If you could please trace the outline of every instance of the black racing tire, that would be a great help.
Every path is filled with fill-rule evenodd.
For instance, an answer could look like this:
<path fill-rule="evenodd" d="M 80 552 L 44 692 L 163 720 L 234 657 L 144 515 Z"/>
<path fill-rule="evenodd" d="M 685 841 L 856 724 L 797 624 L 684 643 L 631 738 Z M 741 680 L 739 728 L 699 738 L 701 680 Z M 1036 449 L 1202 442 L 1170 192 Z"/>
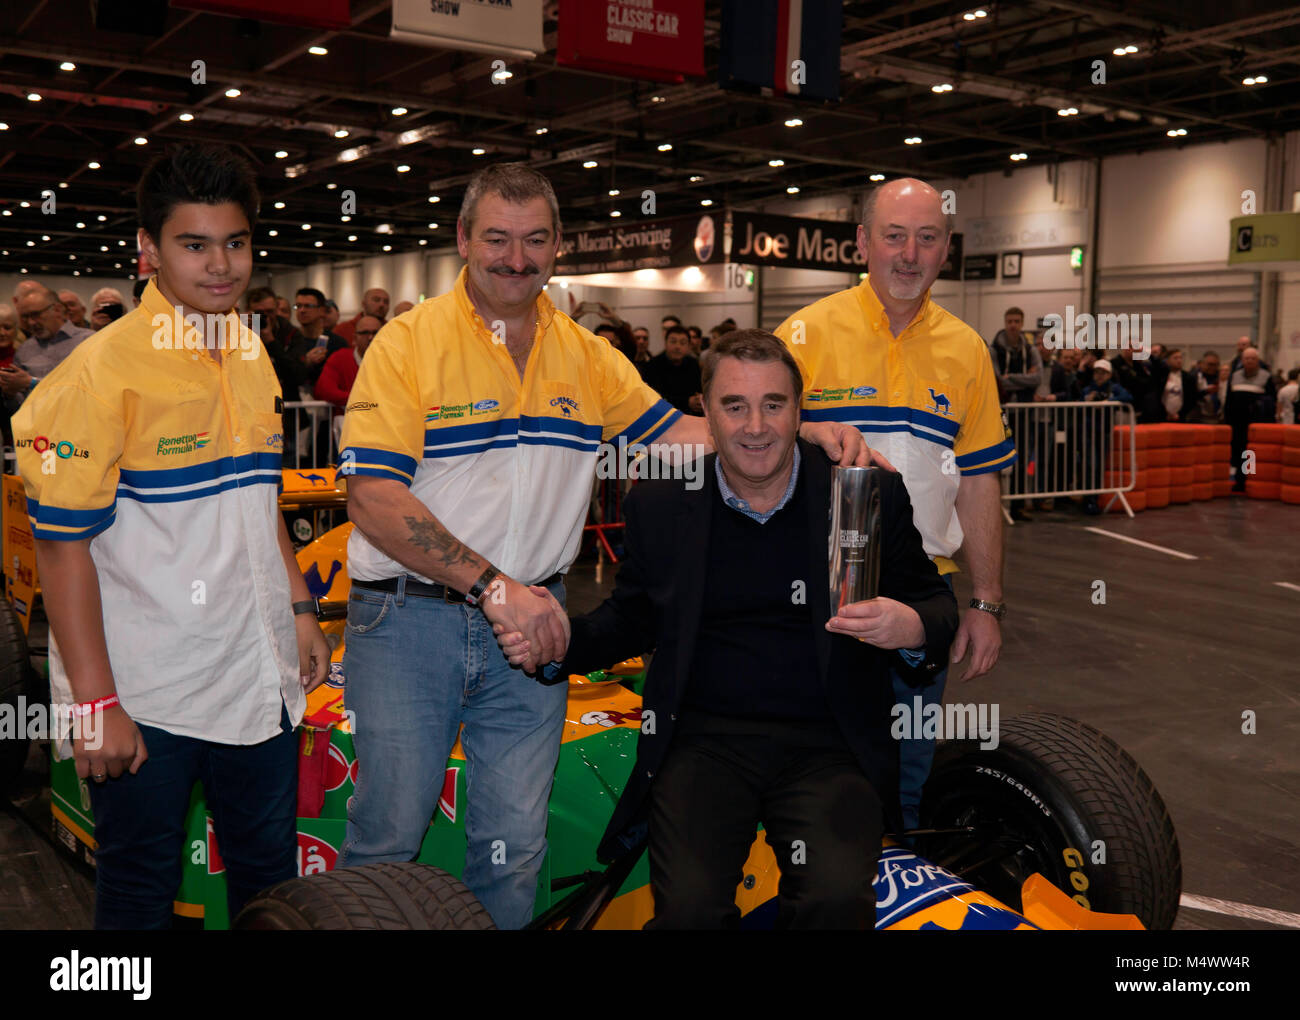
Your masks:
<path fill-rule="evenodd" d="M 415 863 L 382 863 L 342 869 L 287 881 L 261 892 L 246 905 L 231 926 L 237 930 L 490 930 L 496 928 L 484 907 L 460 881 L 439 867 Z"/>
<path fill-rule="evenodd" d="M 1180 852 L 1172 820 L 1154 784 L 1133 757 L 1098 729 L 1064 716 L 1031 713 L 1001 724 L 997 748 L 982 751 L 973 741 L 948 742 L 938 747 L 921 808 L 921 828 L 975 827 L 973 833 L 917 837 L 917 852 L 1013 907 L 1020 907 L 1023 880 L 1036 871 L 1077 901 L 1095 911 L 1135 914 L 1148 929 L 1170 929 L 1178 909 L 1182 877 Z"/>
<path fill-rule="evenodd" d="M 0 735 L 0 799 L 6 798 L 15 787 L 24 767 L 28 754 L 30 742 L 25 735 L 19 736 L 25 729 L 27 716 L 20 698 L 25 698 L 25 705 L 36 703 L 37 677 L 31 665 L 27 643 L 19 618 L 11 603 L 6 599 L 0 597 L 0 711 L 10 718 L 15 727 L 14 734 Z M 7 726 L 7 722 L 0 722 L 0 726 Z M 48 708 L 48 697 L 44 702 Z"/>

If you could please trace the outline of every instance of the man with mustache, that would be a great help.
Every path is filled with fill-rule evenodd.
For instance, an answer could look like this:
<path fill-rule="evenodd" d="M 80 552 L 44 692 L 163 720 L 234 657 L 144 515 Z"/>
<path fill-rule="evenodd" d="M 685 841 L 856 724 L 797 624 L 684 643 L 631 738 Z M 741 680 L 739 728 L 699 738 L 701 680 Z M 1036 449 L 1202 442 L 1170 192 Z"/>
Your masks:
<path fill-rule="evenodd" d="M 360 773 L 339 865 L 412 860 L 419 851 L 441 788 L 446 759 L 459 733 L 467 761 L 467 850 L 463 879 L 501 928 L 520 927 L 530 921 L 546 842 L 547 805 L 563 726 L 567 684 L 544 685 L 512 668 L 496 645 L 492 624 L 526 637 L 540 664 L 563 659 L 569 635 L 562 576 L 578 553 L 601 443 L 667 443 L 702 452 L 709 441 L 703 419 L 681 415 L 644 383 L 629 360 L 555 307 L 542 291 L 553 269 L 560 242 L 559 206 L 547 178 L 525 164 L 488 166 L 469 182 L 457 224 L 458 251 L 467 262 L 452 291 L 424 302 L 381 328 L 360 366 L 345 416 L 339 472 L 348 487 L 350 600 L 344 673 Z M 802 430 L 837 460 L 866 462 L 865 446 L 855 429 L 832 423 Z"/>
<path fill-rule="evenodd" d="M 886 183 L 869 194 L 857 235 L 858 250 L 868 262 L 869 276 L 857 287 L 836 293 L 796 312 L 775 331 L 787 343 L 804 376 L 803 420 L 850 422 L 872 437 L 873 445 L 900 470 L 913 504 L 915 524 L 928 554 L 945 577 L 958 569 L 950 557 L 963 547 L 975 594 L 952 643 L 953 660 L 959 663 L 970 650 L 966 681 L 986 673 L 996 662 L 1000 645 L 1002 548 L 999 473 L 1017 458 L 1001 415 L 995 375 L 987 346 L 973 329 L 930 300 L 929 290 L 946 258 L 953 225 L 938 192 L 926 182 L 907 178 Z M 934 741 L 905 741 L 899 749 L 903 818 L 908 828 L 917 825 L 921 791 L 933 758 Z M 921 692 L 927 702 L 940 703 L 947 671 Z M 909 703 L 915 693 L 894 673 L 895 695 L 900 703 Z"/>

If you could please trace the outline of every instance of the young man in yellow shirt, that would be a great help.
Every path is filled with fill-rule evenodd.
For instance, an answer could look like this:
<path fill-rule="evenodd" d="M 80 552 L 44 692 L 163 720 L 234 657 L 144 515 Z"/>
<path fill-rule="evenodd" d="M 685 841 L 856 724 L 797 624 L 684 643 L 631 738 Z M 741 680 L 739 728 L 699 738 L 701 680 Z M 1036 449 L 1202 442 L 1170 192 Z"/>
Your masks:
<path fill-rule="evenodd" d="M 232 311 L 249 280 L 258 195 L 252 167 L 227 148 L 191 144 L 152 161 L 139 184 L 140 246 L 155 273 L 138 307 L 81 344 L 37 386 L 12 421 L 51 633 L 51 682 L 64 754 L 70 745 L 79 777 L 88 779 L 96 826 L 96 928 L 168 927 L 181 872 L 185 817 L 194 783 L 202 781 L 226 867 L 231 918 L 258 889 L 295 876 L 296 752 L 293 730 L 305 708 L 305 693 L 323 681 L 330 656 L 278 508 L 282 439 L 280 387 L 255 330 L 245 328 Z"/>

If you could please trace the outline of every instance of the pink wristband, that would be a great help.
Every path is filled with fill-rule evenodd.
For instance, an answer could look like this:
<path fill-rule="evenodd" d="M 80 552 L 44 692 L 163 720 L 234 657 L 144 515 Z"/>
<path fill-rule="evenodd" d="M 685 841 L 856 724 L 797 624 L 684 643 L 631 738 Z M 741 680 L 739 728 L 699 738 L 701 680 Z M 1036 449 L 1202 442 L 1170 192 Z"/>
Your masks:
<path fill-rule="evenodd" d="M 119 698 L 116 694 L 86 702 L 74 704 L 71 708 L 71 714 L 75 717 L 79 717 L 89 715 L 119 704 Z"/>

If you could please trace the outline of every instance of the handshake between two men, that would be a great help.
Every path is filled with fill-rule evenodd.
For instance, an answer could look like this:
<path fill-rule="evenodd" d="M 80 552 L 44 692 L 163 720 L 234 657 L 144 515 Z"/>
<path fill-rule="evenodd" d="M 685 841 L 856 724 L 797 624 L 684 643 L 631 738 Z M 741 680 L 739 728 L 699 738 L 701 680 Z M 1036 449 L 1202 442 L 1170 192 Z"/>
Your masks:
<path fill-rule="evenodd" d="M 525 586 L 512 582 L 516 588 L 530 593 L 532 597 L 517 597 L 511 604 L 508 592 L 503 593 L 501 604 L 511 608 L 488 614 L 493 620 L 493 631 L 503 652 L 510 664 L 532 675 L 551 663 L 561 664 L 567 652 L 571 635 L 570 621 L 564 609 L 547 588 L 539 586 Z M 824 625 L 827 631 L 852 637 L 883 650 L 909 649 L 924 645 L 925 629 L 919 613 L 910 606 L 891 598 L 879 597 L 869 600 L 847 604 Z"/>

